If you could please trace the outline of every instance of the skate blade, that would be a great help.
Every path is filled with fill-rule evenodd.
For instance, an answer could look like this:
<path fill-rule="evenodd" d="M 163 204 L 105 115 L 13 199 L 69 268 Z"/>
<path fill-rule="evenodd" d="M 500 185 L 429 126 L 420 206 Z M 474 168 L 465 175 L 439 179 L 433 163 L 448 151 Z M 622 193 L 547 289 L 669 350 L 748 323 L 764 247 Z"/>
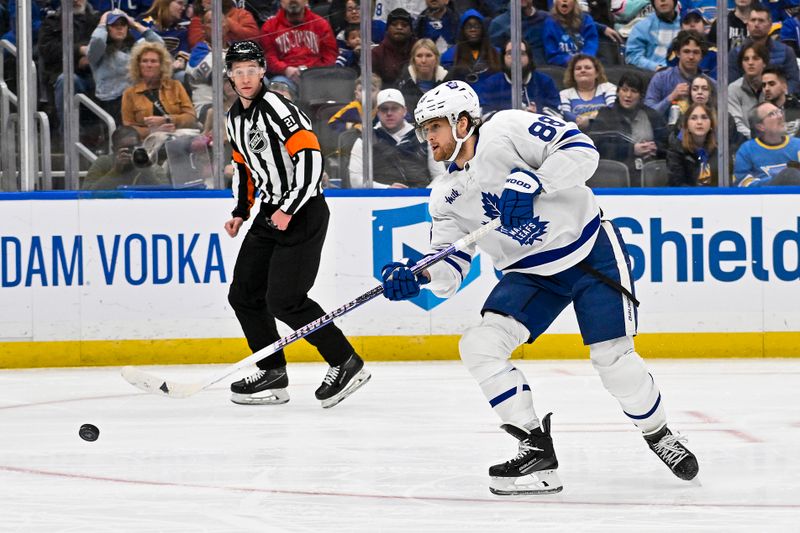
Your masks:
<path fill-rule="evenodd" d="M 336 405 L 352 394 L 369 381 L 371 377 L 371 373 L 363 367 L 362 369 L 350 382 L 346 388 L 336 395 L 330 398 L 321 401 L 322 408 L 330 408 Z"/>
<path fill-rule="evenodd" d="M 493 494 L 506 496 L 523 495 L 555 494 L 562 491 L 563 485 L 555 470 L 546 470 L 519 477 L 491 477 L 489 489 Z"/>
<path fill-rule="evenodd" d="M 231 401 L 236 404 L 243 405 L 275 405 L 284 404 L 288 402 L 290 398 L 286 389 L 272 389 L 251 395 L 234 393 L 231 394 Z"/>

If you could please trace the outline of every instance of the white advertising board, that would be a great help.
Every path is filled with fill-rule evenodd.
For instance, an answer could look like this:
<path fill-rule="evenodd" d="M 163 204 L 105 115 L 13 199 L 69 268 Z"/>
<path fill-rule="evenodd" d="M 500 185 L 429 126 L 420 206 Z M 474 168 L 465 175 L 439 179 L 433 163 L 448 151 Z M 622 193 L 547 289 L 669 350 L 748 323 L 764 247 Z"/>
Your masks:
<path fill-rule="evenodd" d="M 227 300 L 227 289 L 243 233 L 231 240 L 221 228 L 233 204 L 222 192 L 140 198 L 86 198 L 56 194 L 40 199 L 31 195 L 1 195 L 0 204 L 0 343 L 58 341 L 114 341 L 168 339 L 227 339 L 241 337 L 241 331 Z M 640 301 L 640 333 L 800 332 L 800 194 L 641 194 L 599 196 L 605 218 L 615 220 L 629 246 Z M 337 307 L 377 285 L 380 266 L 396 258 L 417 256 L 427 251 L 428 221 L 425 191 L 394 196 L 376 193 L 328 195 L 332 215 L 320 271 L 312 296 L 327 310 Z M 479 320 L 479 308 L 498 278 L 489 261 L 479 254 L 460 292 L 445 302 L 426 291 L 414 301 L 395 303 L 379 298 L 337 321 L 349 336 L 421 336 L 456 335 Z M 578 333 L 573 316 L 569 309 L 553 325 L 549 333 Z"/>

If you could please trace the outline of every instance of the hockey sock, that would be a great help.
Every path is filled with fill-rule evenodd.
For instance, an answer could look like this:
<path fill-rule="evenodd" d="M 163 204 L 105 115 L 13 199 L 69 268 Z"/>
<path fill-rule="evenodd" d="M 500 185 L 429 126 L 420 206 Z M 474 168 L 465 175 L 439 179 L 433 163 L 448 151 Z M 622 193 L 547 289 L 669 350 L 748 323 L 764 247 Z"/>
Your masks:
<path fill-rule="evenodd" d="M 541 425 L 534 409 L 531 390 L 523 373 L 513 366 L 509 364 L 506 369 L 479 384 L 490 405 L 504 424 L 510 424 L 529 431 Z"/>
<path fill-rule="evenodd" d="M 532 403 L 531 391 L 524 375 L 509 362 L 510 355 L 519 345 L 527 341 L 530 335 L 527 328 L 513 318 L 490 312 L 486 312 L 480 324 L 467 330 L 459 341 L 459 349 L 463 362 L 480 386 L 489 403 L 504 423 L 512 424 L 520 428 L 531 429 L 539 425 Z"/>
<path fill-rule="evenodd" d="M 619 402 L 624 412 L 643 433 L 651 433 L 666 425 L 666 416 L 659 390 L 653 378 L 648 372 L 644 361 L 634 349 L 632 337 L 623 337 L 590 345 L 591 360 L 605 387 Z"/>

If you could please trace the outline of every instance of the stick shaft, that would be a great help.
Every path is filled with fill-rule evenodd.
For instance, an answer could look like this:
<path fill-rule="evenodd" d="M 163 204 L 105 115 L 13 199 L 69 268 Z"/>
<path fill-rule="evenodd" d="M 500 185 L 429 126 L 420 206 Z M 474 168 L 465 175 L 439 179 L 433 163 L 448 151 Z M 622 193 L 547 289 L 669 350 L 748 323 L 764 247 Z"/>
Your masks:
<path fill-rule="evenodd" d="M 355 299 L 296 330 L 268 346 L 261 349 L 238 362 L 223 368 L 202 382 L 191 384 L 170 383 L 132 368 L 123 369 L 123 377 L 134 385 L 149 392 L 159 392 L 175 398 L 183 398 L 207 388 L 234 373 L 261 360 L 295 341 L 300 339 L 329 324 L 335 319 L 368 302 L 384 292 L 382 285 L 378 285 Z M 498 217 L 465 236 L 446 248 L 424 258 L 412 268 L 413 272 L 418 273 L 453 254 L 470 246 L 501 225 Z"/>
<path fill-rule="evenodd" d="M 298 329 L 268 346 L 261 349 L 235 364 L 220 370 L 220 372 L 211 377 L 202 388 L 206 388 L 239 370 L 253 364 L 298 340 L 329 324 L 335 319 L 344 315 L 366 303 L 383 293 L 383 285 L 378 285 L 355 299 Z M 425 258 L 415 265 L 413 270 L 416 274 L 451 255 L 456 251 L 461 250 L 475 243 L 481 238 L 501 225 L 497 217 L 485 225 L 460 239 L 446 248 L 432 255 Z"/>

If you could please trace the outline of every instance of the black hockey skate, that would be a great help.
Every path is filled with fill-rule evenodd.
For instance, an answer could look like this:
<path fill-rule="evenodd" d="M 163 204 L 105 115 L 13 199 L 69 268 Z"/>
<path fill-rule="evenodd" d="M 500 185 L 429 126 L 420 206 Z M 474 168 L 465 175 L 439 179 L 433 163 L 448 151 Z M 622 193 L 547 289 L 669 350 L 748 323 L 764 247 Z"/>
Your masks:
<path fill-rule="evenodd" d="M 282 404 L 289 401 L 289 395 L 286 389 L 288 385 L 288 378 L 285 366 L 276 369 L 264 370 L 260 369 L 253 374 L 231 384 L 230 388 L 232 392 L 231 401 L 238 404 L 247 405 Z"/>
<path fill-rule="evenodd" d="M 322 408 L 328 408 L 333 407 L 364 385 L 371 377 L 370 372 L 364 368 L 364 361 L 354 352 L 345 362 L 338 366 L 334 367 L 330 367 L 322 383 L 315 393 L 316 398 L 322 402 Z"/>
<path fill-rule="evenodd" d="M 691 480 L 697 476 L 699 470 L 699 466 L 695 455 L 686 448 L 683 444 L 688 439 L 680 434 L 674 435 L 665 425 L 662 429 L 651 435 L 645 435 L 644 437 L 650 448 L 672 471 L 679 478 L 685 480 Z"/>
<path fill-rule="evenodd" d="M 519 452 L 516 457 L 504 463 L 492 466 L 489 470 L 490 480 L 490 491 L 495 494 L 502 495 L 545 494 L 561 492 L 563 485 L 556 472 L 558 464 L 550 434 L 550 418 L 552 413 L 548 413 L 542 421 L 540 428 L 535 429 L 529 433 L 513 425 L 505 424 L 501 427 L 519 440 Z"/>

